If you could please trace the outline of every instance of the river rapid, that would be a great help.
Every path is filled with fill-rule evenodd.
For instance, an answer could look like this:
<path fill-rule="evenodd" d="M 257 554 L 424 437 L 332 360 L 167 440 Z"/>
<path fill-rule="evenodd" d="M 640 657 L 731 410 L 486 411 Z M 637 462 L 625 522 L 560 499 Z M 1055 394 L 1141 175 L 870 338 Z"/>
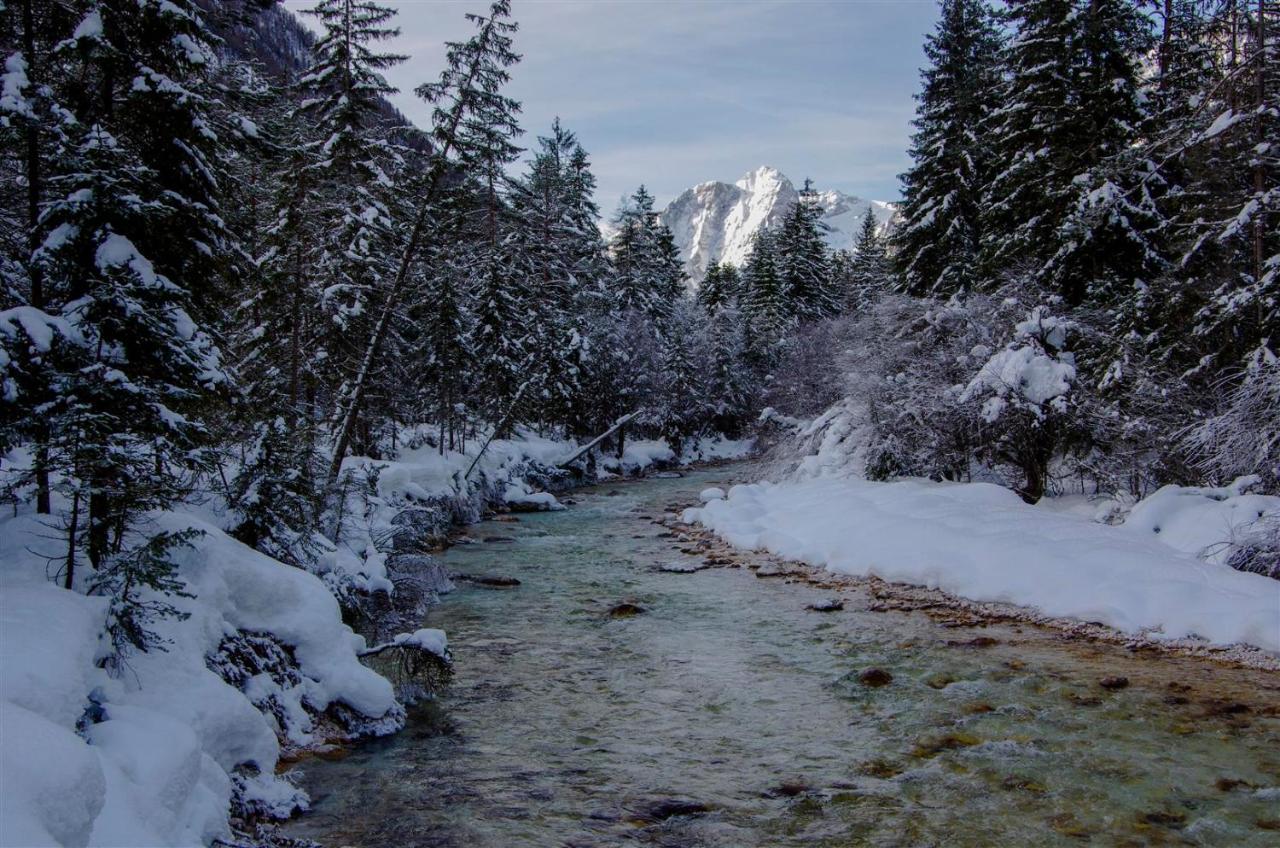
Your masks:
<path fill-rule="evenodd" d="M 437 700 L 413 709 L 404 732 L 357 746 L 338 760 L 307 759 L 295 767 L 315 804 L 285 832 L 333 846 L 697 846 L 1280 845 L 1280 676 L 1190 658 L 1136 654 L 1120 646 L 1067 640 L 1058 633 L 1015 623 L 955 629 L 918 613 L 867 611 L 868 597 L 857 589 L 840 590 L 845 609 L 819 613 L 805 608 L 834 594 L 801 581 L 758 578 L 747 568 L 713 568 L 685 574 L 660 571 L 661 565 L 702 563 L 654 519 L 694 501 L 701 488 L 738 482 L 746 467 L 726 466 L 671 478 L 618 483 L 574 493 L 571 509 L 468 527 L 472 544 L 457 544 L 443 556 L 451 572 L 518 577 L 521 585 L 500 589 L 462 581 L 425 622 L 447 630 L 457 667 L 454 683 Z M 609 611 L 623 602 L 642 608 L 638 614 L 614 618 Z M 1129 685 L 1109 690 L 1098 681 L 1120 676 Z"/>

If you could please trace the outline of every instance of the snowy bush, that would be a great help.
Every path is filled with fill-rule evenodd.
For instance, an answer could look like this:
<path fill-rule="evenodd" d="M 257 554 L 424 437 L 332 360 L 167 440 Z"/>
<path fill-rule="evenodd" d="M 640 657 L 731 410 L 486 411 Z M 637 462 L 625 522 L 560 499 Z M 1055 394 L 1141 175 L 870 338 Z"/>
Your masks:
<path fill-rule="evenodd" d="M 983 431 L 979 450 L 993 461 L 1007 464 L 1019 470 L 1024 478 L 1016 490 L 1024 500 L 1033 503 L 1043 496 L 1048 485 L 1050 464 L 1072 434 L 1073 390 L 1077 380 L 1075 356 L 1067 350 L 1068 336 L 1076 327 L 1072 322 L 1051 314 L 1047 307 L 1036 306 L 1026 318 L 1015 325 L 1011 341 L 990 355 L 956 398 L 959 405 L 977 405 Z"/>

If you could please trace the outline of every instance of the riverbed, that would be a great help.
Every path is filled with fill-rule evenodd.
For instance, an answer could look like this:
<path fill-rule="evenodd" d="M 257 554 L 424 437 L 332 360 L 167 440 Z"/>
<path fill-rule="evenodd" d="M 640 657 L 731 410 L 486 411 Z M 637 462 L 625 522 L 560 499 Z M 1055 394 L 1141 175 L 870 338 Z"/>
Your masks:
<path fill-rule="evenodd" d="M 297 768 L 314 810 L 290 823 L 286 832 L 331 846 L 691 846 L 1280 845 L 1280 675 L 1183 657 L 1152 656 L 1016 623 L 954 628 L 918 612 L 875 612 L 861 593 L 760 577 L 747 568 L 712 568 L 681 574 L 660 569 L 702 565 L 658 519 L 708 486 L 735 482 L 745 469 L 728 466 L 672 478 L 616 483 L 574 493 L 570 509 L 475 525 L 443 558 L 454 573 L 516 577 L 520 585 L 501 589 L 466 581 L 431 612 L 426 625 L 447 630 L 458 671 L 452 685 L 437 700 L 413 709 L 404 732 L 357 746 L 339 760 L 305 760 Z M 809 610 L 835 593 L 845 602 L 841 611 Z M 610 615 L 622 603 L 639 609 L 634 615 Z"/>

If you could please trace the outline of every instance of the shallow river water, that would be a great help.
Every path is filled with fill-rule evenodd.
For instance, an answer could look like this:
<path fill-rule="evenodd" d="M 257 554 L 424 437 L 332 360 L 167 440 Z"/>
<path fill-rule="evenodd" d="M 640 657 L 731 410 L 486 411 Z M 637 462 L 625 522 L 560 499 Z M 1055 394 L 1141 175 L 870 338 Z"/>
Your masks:
<path fill-rule="evenodd" d="M 693 846 L 1280 845 L 1280 676 L 1185 659 L 1133 654 L 1122 647 L 1074 642 L 1031 626 L 945 627 L 921 613 L 870 612 L 862 590 L 844 590 L 845 610 L 821 614 L 804 608 L 832 592 L 725 567 L 685 574 L 658 572 L 661 563 L 695 562 L 653 517 L 745 472 L 732 466 L 670 479 L 623 483 L 575 493 L 571 509 L 469 528 L 478 544 L 456 545 L 444 557 L 453 572 L 517 576 L 522 585 L 501 590 L 464 583 L 433 610 L 427 624 L 447 630 L 458 670 L 453 684 L 437 701 L 414 710 L 403 733 L 358 746 L 341 760 L 305 760 L 298 768 L 315 807 L 286 830 L 331 846 Z M 894 678 L 881 688 L 862 685 L 858 674 L 875 666 Z M 621 601 L 645 608 L 641 615 L 614 620 L 606 612 Z M 1130 686 L 1111 692 L 1097 683 L 1106 676 L 1126 676 Z"/>

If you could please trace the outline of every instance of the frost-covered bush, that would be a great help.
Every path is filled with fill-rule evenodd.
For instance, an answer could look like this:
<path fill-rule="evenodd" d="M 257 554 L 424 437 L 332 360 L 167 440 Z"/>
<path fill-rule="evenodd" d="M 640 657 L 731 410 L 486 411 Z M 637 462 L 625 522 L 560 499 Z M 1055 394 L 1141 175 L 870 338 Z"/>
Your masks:
<path fill-rule="evenodd" d="M 1020 471 L 1023 479 L 1015 489 L 1023 499 L 1033 504 L 1043 496 L 1048 486 L 1050 465 L 1072 436 L 1074 428 L 1075 388 L 1078 376 L 1074 354 L 1068 350 L 1068 338 L 1076 329 L 1074 322 L 1052 314 L 1047 306 L 1038 306 L 1014 326 L 1012 337 L 1003 347 L 990 353 L 956 398 L 958 405 L 976 406 L 981 424 L 979 451 L 989 462 L 1006 464 Z"/>
<path fill-rule="evenodd" d="M 1259 474 L 1265 488 L 1273 491 L 1280 487 L 1280 361 L 1270 349 L 1264 346 L 1256 352 L 1244 373 L 1219 385 L 1223 398 L 1218 412 L 1187 432 L 1186 443 L 1196 456 L 1199 468 L 1218 482 L 1246 474 Z"/>

